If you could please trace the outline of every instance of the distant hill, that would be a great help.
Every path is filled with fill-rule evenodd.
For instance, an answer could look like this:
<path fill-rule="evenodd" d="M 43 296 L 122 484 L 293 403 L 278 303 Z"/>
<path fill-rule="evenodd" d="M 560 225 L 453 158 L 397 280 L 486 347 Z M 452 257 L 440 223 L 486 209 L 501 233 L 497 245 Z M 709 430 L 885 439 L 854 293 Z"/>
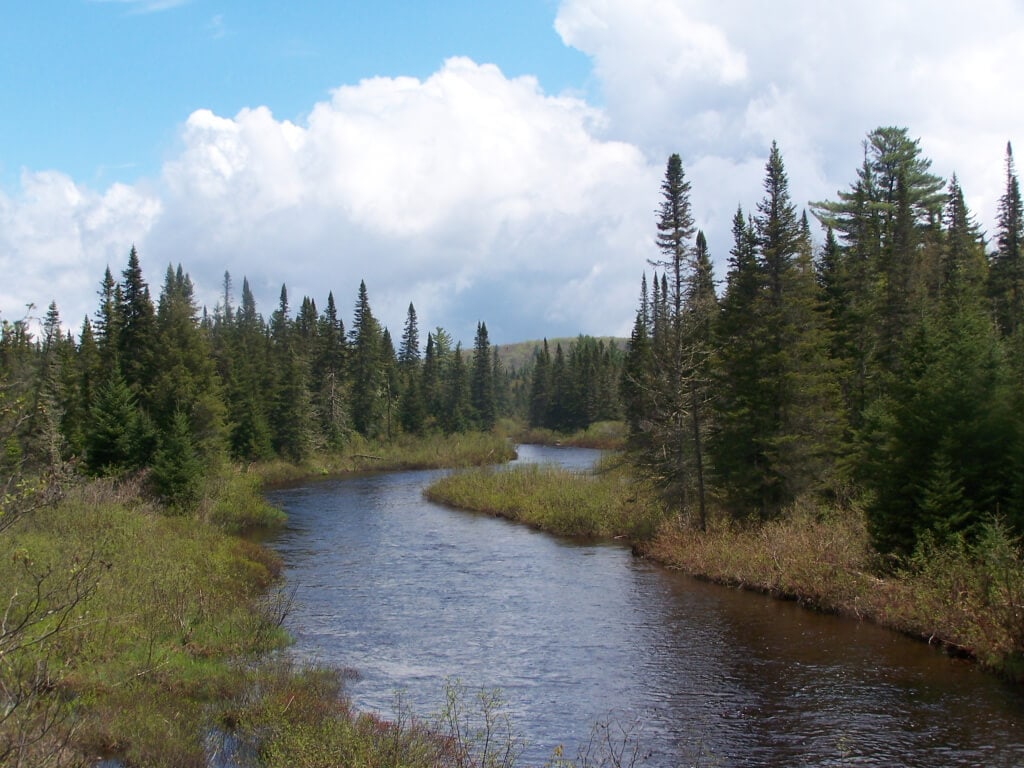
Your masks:
<path fill-rule="evenodd" d="M 495 345 L 498 351 L 499 358 L 506 371 L 522 370 L 524 366 L 531 364 L 536 350 L 543 347 L 543 339 Z M 571 344 L 575 343 L 579 337 L 547 338 L 549 351 L 553 354 L 558 344 L 562 346 L 563 352 L 567 352 Z M 594 337 L 606 344 L 613 344 L 624 351 L 629 339 L 605 336 L 607 337 Z"/>

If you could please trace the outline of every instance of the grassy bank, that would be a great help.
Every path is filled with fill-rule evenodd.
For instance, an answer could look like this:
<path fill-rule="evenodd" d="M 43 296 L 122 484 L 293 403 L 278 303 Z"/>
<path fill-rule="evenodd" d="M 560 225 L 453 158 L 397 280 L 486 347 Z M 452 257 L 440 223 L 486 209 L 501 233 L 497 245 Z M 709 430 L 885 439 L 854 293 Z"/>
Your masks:
<path fill-rule="evenodd" d="M 281 460 L 257 462 L 246 469 L 249 473 L 259 478 L 264 484 L 273 485 L 294 482 L 314 477 L 327 477 L 367 471 L 388 471 L 479 466 L 502 463 L 514 458 L 514 445 L 499 433 L 466 433 L 451 435 L 434 435 L 423 438 L 403 436 L 392 441 L 370 441 L 356 437 L 343 451 L 317 454 L 299 463 L 292 463 Z"/>
<path fill-rule="evenodd" d="M 441 479 L 427 490 L 428 497 L 457 507 L 504 516 L 558 534 L 628 538 L 636 550 L 664 564 L 700 578 L 795 600 L 810 608 L 871 621 L 971 657 L 1009 677 L 1024 681 L 1024 551 L 999 525 L 989 525 L 974 545 L 958 541 L 923 548 L 914 559 L 895 569 L 879 560 L 870 547 L 863 515 L 855 509 L 841 512 L 803 505 L 791 509 L 780 519 L 761 525 L 738 525 L 714 515 L 706 533 L 662 513 L 647 488 L 630 480 L 623 470 L 607 460 L 594 477 L 546 467 L 527 467 L 506 471 L 469 471 Z"/>
<path fill-rule="evenodd" d="M 626 436 L 626 427 L 624 422 L 611 421 L 594 423 L 584 430 L 567 434 L 543 428 L 518 425 L 506 425 L 506 430 L 517 442 L 543 445 L 588 448 L 603 450 L 619 450 L 623 447 Z"/>
<path fill-rule="evenodd" d="M 430 500 L 464 509 L 506 517 L 558 535 L 638 539 L 647 538 L 653 534 L 660 520 L 660 511 L 614 460 L 601 462 L 596 473 L 581 473 L 547 465 L 530 465 L 508 469 L 481 468 L 451 474 L 434 482 L 425 492 Z"/>
<path fill-rule="evenodd" d="M 281 627 L 289 605 L 276 554 L 236 534 L 282 524 L 284 516 L 261 499 L 262 484 L 351 471 L 468 465 L 506 460 L 513 452 L 508 441 L 498 436 L 466 435 L 387 444 L 356 443 L 345 454 L 316 458 L 298 466 L 280 463 L 215 469 L 207 480 L 197 509 L 181 515 L 148 499 L 144 477 L 86 482 L 70 487 L 62 500 L 20 516 L 4 499 L 0 573 L 0 766 L 86 766 L 101 756 L 114 756 L 127 766 L 207 766 L 212 755 L 229 745 L 254 765 L 327 765 L 347 764 L 425 766 L 458 765 L 443 730 L 411 720 L 392 724 L 354 711 L 345 699 L 341 671 L 294 667 L 275 652 L 290 642 Z"/>
<path fill-rule="evenodd" d="M 7 610 L 0 656 L 7 716 L 0 723 L 0 765 L 78 765 L 97 755 L 118 755 L 129 765 L 198 766 L 207 764 L 204 736 L 217 724 L 222 703 L 242 694 L 244 666 L 288 641 L 280 626 L 286 603 L 273 589 L 281 567 L 274 553 L 191 518 L 166 515 L 144 500 L 137 484 L 97 481 L 73 489 L 60 504 L 34 511 L 4 533 L 5 551 L 13 554 L 0 560 L 0 578 Z"/>

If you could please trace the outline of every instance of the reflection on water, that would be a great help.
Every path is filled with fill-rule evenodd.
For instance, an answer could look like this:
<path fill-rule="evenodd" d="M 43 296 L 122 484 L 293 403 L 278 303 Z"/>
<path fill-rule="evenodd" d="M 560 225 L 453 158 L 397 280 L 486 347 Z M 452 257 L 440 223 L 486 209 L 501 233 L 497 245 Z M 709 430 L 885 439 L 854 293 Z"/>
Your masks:
<path fill-rule="evenodd" d="M 611 717 L 639 725 L 648 765 L 789 766 L 1024 766 L 1024 696 L 973 667 L 877 627 L 811 613 L 792 604 L 705 584 L 635 559 L 621 546 L 570 543 L 491 517 L 451 510 L 423 500 L 422 491 L 438 471 L 370 475 L 276 491 L 269 496 L 289 513 L 289 526 L 273 543 L 286 560 L 286 579 L 298 589 L 289 623 L 300 657 L 355 669 L 361 675 L 348 689 L 359 707 L 390 713 L 398 689 L 419 714 L 439 709 L 445 679 L 457 677 L 472 687 L 500 687 L 517 725 L 530 742 L 529 763 L 541 764 L 560 743 L 571 757 L 595 721 Z M 585 468 L 595 460 L 597 452 L 523 446 L 518 460 Z"/>

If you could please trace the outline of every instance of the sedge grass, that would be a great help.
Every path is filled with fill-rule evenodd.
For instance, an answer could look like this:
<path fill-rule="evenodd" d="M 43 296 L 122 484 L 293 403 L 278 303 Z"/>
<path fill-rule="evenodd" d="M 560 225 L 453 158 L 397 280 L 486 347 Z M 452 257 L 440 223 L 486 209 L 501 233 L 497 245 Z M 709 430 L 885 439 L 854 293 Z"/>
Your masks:
<path fill-rule="evenodd" d="M 428 499 L 463 509 L 505 517 L 557 535 L 638 539 L 650 533 L 658 522 L 659 512 L 654 504 L 643 502 L 643 495 L 638 495 L 636 483 L 612 463 L 606 461 L 596 473 L 576 472 L 549 465 L 530 465 L 506 469 L 480 468 L 454 473 L 436 481 L 424 491 Z"/>

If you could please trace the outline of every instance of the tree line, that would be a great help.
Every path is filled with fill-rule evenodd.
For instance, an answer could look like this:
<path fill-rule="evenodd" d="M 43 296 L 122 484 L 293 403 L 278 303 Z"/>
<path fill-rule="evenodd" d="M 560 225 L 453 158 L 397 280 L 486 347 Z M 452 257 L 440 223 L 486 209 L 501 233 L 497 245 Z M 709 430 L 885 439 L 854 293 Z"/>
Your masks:
<path fill-rule="evenodd" d="M 56 303 L 51 303 L 35 339 L 25 319 L 0 325 L 0 439 L 3 443 L 3 476 L 8 491 L 27 478 L 76 466 L 89 475 L 116 475 L 145 469 L 155 491 L 172 506 L 187 507 L 197 500 L 205 470 L 227 460 L 246 462 L 277 457 L 297 462 L 318 451 L 336 451 L 358 438 L 387 439 L 402 434 L 452 433 L 492 429 L 499 417 L 537 415 L 536 425 L 568 430 L 616 415 L 620 352 L 588 337 L 579 337 L 564 358 L 559 344 L 553 363 L 538 347 L 537 364 L 506 372 L 483 322 L 478 323 L 472 349 L 467 351 L 441 326 L 427 333 L 423 343 L 415 307 L 410 303 L 397 349 L 389 331 L 373 314 L 365 283 L 360 284 L 348 329 L 330 292 L 322 310 L 307 296 L 293 312 L 286 285 L 269 319 L 260 314 L 246 278 L 238 300 L 228 273 L 213 312 L 198 306 L 192 281 L 182 267 L 169 267 L 155 303 L 134 246 L 117 280 L 108 266 L 99 284 L 97 309 L 83 321 L 77 338 L 64 330 Z"/>
<path fill-rule="evenodd" d="M 644 276 L 621 384 L 629 437 L 629 455 L 639 472 L 655 481 L 671 504 L 692 512 L 703 527 L 711 503 L 739 519 L 770 519 L 801 497 L 864 503 L 872 539 L 879 552 L 908 555 L 923 537 L 970 536 L 984 520 L 996 515 L 1024 534 L 1024 268 L 1021 194 L 1009 144 L 1005 156 L 1006 189 L 999 202 L 996 235 L 990 248 L 967 206 L 957 178 L 940 179 L 905 128 L 881 127 L 868 134 L 855 181 L 833 199 L 809 204 L 823 234 L 821 246 L 814 245 L 808 215 L 793 204 L 781 152 L 774 142 L 765 169 L 763 195 L 753 211 L 736 210 L 724 289 L 718 294 L 705 238 L 695 227 L 688 183 L 678 154 L 667 160 L 656 224 L 658 250 L 650 284 Z"/>

